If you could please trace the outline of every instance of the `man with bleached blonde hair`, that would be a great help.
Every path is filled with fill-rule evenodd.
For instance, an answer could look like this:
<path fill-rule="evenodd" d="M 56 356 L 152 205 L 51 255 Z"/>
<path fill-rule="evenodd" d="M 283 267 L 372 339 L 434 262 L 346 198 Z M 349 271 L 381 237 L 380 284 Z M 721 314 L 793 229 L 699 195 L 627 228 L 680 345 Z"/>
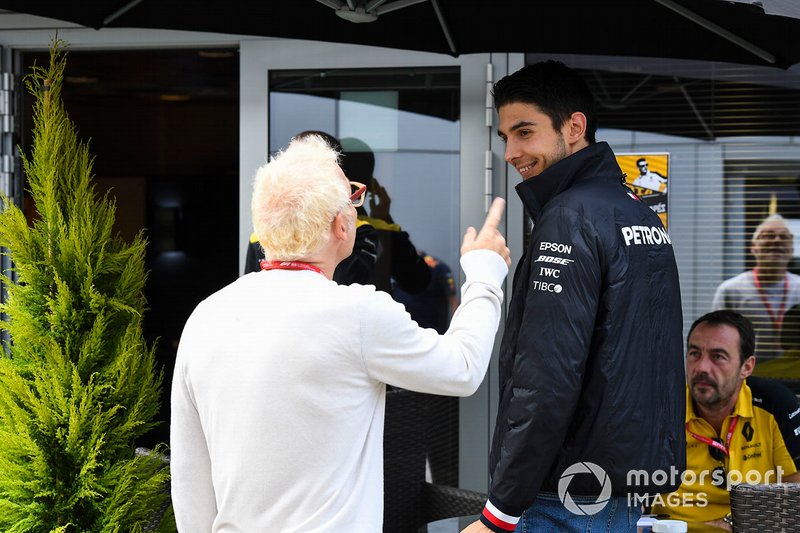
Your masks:
<path fill-rule="evenodd" d="M 310 256 L 319 250 L 332 236 L 327 230 L 334 218 L 341 215 L 349 233 L 356 221 L 345 208 L 350 206 L 350 184 L 338 165 L 338 154 L 318 136 L 312 136 L 291 144 L 292 150 L 280 154 L 267 165 L 260 168 L 256 174 L 252 201 L 253 225 L 267 259 L 293 260 Z"/>
<path fill-rule="evenodd" d="M 319 137 L 298 138 L 257 172 L 253 197 L 253 224 L 267 256 L 262 271 L 245 275 L 200 303 L 186 323 L 178 351 L 172 389 L 171 452 L 172 498 L 179 531 L 192 532 L 253 531 L 373 533 L 383 528 L 383 429 L 386 384 L 421 392 L 459 396 L 471 395 L 481 383 L 490 358 L 502 300 L 501 285 L 510 265 L 509 251 L 498 228 L 505 203 L 496 198 L 479 233 L 469 227 L 463 241 L 461 264 L 466 275 L 461 303 L 445 336 L 416 325 L 398 302 L 370 285 L 339 285 L 331 280 L 336 264 L 352 252 L 357 206 L 363 202 L 365 187 L 349 182 L 338 165 L 338 154 Z"/>
<path fill-rule="evenodd" d="M 333 280 L 340 284 L 347 285 L 355 283 L 367 284 L 373 281 L 378 257 L 379 245 L 379 237 L 376 229 L 370 222 L 359 217 L 356 222 L 356 234 L 353 252 L 350 256 L 339 263 L 334 272 Z M 245 260 L 244 274 L 261 271 L 261 263 L 264 259 L 264 252 L 256 233 L 252 233 L 249 240 Z M 317 130 L 305 130 L 297 134 L 294 138 L 301 138 L 313 135 L 320 137 L 344 157 L 341 144 L 338 139 L 325 132 Z"/>

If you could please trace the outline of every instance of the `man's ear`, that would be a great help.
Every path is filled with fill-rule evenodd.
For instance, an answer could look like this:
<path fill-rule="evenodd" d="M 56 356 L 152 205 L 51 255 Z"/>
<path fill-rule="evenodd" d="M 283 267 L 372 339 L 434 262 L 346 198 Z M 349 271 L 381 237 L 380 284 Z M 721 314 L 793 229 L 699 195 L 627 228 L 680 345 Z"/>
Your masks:
<path fill-rule="evenodd" d="M 755 356 L 751 355 L 745 360 L 740 369 L 740 379 L 745 379 L 751 375 L 753 371 L 755 366 L 756 360 Z"/>
<path fill-rule="evenodd" d="M 336 239 L 343 240 L 347 238 L 348 231 L 347 230 L 349 226 L 347 218 L 344 212 L 340 211 L 334 218 L 332 224 L 332 233 Z"/>
<path fill-rule="evenodd" d="M 562 130 L 566 137 L 568 144 L 574 144 L 582 140 L 586 134 L 587 124 L 587 118 L 583 112 L 574 112 L 567 120 Z"/>

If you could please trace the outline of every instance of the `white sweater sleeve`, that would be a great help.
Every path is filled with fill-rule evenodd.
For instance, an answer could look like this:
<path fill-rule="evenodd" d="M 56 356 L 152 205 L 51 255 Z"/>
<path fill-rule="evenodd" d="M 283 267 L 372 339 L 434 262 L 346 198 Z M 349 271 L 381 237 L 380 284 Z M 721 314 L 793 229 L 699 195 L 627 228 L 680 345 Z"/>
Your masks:
<path fill-rule="evenodd" d="M 726 291 L 726 287 L 724 282 L 718 286 L 713 297 L 711 308 L 712 311 L 721 309 L 725 309 L 727 304 Z"/>
<path fill-rule="evenodd" d="M 466 281 L 462 287 L 462 300 L 452 319 L 448 332 L 439 336 L 435 330 L 420 328 L 410 317 L 401 304 L 395 302 L 387 295 L 365 299 L 365 306 L 361 314 L 362 352 L 367 371 L 375 379 L 399 387 L 420 392 L 458 396 L 467 396 L 475 392 L 482 381 L 488 366 L 501 314 L 502 292 L 501 285 L 508 272 L 508 266 L 497 253 L 486 250 L 474 250 L 461 257 L 461 265 L 466 275 Z"/>
<path fill-rule="evenodd" d="M 190 334 L 191 318 L 182 336 L 173 377 L 171 397 L 170 453 L 171 493 L 174 512 L 179 532 L 210 532 L 217 513 L 215 494 L 212 481 L 210 457 L 199 416 L 185 372 L 184 359 L 180 353 L 185 350 L 191 351 L 194 336 Z"/>

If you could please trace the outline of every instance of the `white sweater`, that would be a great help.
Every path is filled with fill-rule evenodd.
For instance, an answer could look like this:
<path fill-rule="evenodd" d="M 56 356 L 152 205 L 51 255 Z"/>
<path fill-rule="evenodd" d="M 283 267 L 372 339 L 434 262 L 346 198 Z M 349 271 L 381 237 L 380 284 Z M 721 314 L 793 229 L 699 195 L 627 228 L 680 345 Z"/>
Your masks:
<path fill-rule="evenodd" d="M 275 532 L 377 533 L 382 529 L 383 501 L 383 445 L 385 383 L 420 392 L 464 396 L 472 394 L 481 383 L 488 365 L 499 320 L 502 297 L 501 284 L 508 270 L 499 254 L 476 249 L 460 259 L 468 279 L 462 288 L 462 301 L 445 336 L 417 326 L 401 305 L 372 286 L 341 286 L 312 271 L 260 271 L 242 277 L 200 303 L 186 322 L 178 351 L 171 393 L 171 452 L 172 498 L 179 531 L 187 533 L 224 532 L 248 533 Z"/>

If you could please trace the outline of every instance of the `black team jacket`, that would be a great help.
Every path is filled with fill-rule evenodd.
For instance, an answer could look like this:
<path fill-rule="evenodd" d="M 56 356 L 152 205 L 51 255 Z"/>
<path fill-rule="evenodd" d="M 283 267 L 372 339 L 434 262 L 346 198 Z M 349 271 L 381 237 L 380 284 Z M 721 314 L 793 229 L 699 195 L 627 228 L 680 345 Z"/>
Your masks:
<path fill-rule="evenodd" d="M 500 403 L 490 459 L 490 494 L 480 521 L 495 531 L 508 531 L 540 492 L 559 494 L 559 481 L 565 477 L 561 492 L 573 496 L 597 496 L 666 493 L 678 488 L 685 465 L 685 380 L 682 334 L 683 325 L 678 274 L 671 241 L 658 216 L 624 186 L 624 177 L 608 144 L 599 142 L 577 152 L 515 187 L 535 225 L 525 255 L 515 272 L 509 312 L 500 351 Z M 656 471 L 677 472 L 667 483 Z"/>

